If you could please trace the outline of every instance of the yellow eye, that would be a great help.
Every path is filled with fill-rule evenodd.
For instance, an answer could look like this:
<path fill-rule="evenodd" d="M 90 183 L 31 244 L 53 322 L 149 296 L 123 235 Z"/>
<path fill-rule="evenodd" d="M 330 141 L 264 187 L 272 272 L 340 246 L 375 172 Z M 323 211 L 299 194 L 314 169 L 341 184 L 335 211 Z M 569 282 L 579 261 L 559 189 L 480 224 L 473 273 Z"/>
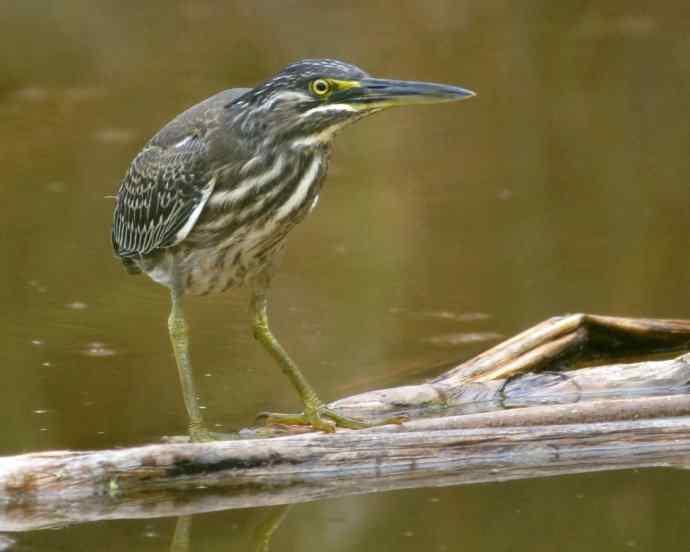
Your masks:
<path fill-rule="evenodd" d="M 310 89 L 312 93 L 318 96 L 324 96 L 328 94 L 331 89 L 331 85 L 327 80 L 323 79 L 316 79 L 310 83 Z"/>

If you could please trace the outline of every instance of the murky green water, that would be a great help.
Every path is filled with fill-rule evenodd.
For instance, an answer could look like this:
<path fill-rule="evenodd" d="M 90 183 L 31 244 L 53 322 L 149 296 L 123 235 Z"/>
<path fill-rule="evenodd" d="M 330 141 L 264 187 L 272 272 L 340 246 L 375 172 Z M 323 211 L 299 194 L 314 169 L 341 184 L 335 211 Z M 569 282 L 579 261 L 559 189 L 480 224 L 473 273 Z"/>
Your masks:
<path fill-rule="evenodd" d="M 397 110 L 362 122 L 339 137 L 327 186 L 317 210 L 292 235 L 272 298 L 273 327 L 326 399 L 430 376 L 437 365 L 467 358 L 496 341 L 491 334 L 509 335 L 552 315 L 572 311 L 687 318 L 690 312 L 690 265 L 686 255 L 690 223 L 690 12 L 683 2 L 442 2 L 362 3 L 153 1 L 144 3 L 24 0 L 0 5 L 0 249 L 1 416 L 0 455 L 56 448 L 104 448 L 149 442 L 185 430 L 185 416 L 166 334 L 167 292 L 147 279 L 128 277 L 110 254 L 109 233 L 113 194 L 129 162 L 144 141 L 173 114 L 220 89 L 257 82 L 289 62 L 304 57 L 336 57 L 355 62 L 375 75 L 452 82 L 480 92 L 472 102 Z M 681 550 L 690 542 L 689 476 L 685 472 L 639 471 L 371 495 L 295 506 L 273 537 L 273 550 L 521 551 L 526 550 Z M 207 417 L 219 429 L 248 425 L 259 410 L 297 408 L 296 395 L 250 335 L 246 292 L 189 301 L 194 360 Z M 175 519 L 92 523 L 60 530 L 11 535 L 17 550 L 168 550 Z M 272 512 L 258 509 L 200 515 L 193 518 L 191 550 L 249 550 L 256 527 Z"/>

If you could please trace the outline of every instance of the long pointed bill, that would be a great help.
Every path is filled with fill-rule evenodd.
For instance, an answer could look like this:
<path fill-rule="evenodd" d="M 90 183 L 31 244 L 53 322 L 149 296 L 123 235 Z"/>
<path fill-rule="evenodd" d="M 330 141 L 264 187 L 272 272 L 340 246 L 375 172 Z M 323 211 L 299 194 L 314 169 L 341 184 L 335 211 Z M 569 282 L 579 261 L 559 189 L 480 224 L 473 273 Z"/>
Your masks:
<path fill-rule="evenodd" d="M 362 80 L 347 90 L 339 101 L 346 103 L 357 109 L 376 109 L 411 104 L 423 104 L 456 101 L 470 98 L 476 95 L 473 91 L 466 89 L 449 85 L 423 82 L 382 79 L 375 79 L 371 78 Z"/>

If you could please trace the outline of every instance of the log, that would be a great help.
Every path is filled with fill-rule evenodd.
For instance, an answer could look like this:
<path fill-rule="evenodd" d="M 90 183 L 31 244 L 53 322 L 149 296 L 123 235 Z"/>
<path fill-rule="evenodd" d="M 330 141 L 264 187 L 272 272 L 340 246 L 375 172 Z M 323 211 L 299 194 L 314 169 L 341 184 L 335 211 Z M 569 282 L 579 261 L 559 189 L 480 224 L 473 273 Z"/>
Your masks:
<path fill-rule="evenodd" d="M 637 363 L 617 364 L 563 371 L 555 373 L 531 373 L 517 377 L 487 381 L 473 381 L 453 387 L 443 381 L 371 391 L 336 401 L 330 405 L 349 416 L 380 417 L 403 415 L 412 418 L 438 412 L 444 415 L 492 410 L 548 403 L 575 403 L 605 397 L 612 399 L 640 395 L 684 393 L 690 380 L 690 353 L 667 361 L 646 361 Z"/>
<path fill-rule="evenodd" d="M 227 509 L 295 503 L 349 495 L 426 486 L 444 486 L 629 468 L 686 466 L 690 455 L 690 419 L 686 417 L 565 425 L 380 433 L 347 432 L 336 439 L 332 435 L 308 434 L 275 438 L 269 442 L 231 441 L 203 444 L 153 445 L 122 450 L 81 453 L 66 451 L 20 456 L 0 467 L 4 471 L 11 469 L 15 477 L 2 483 L 11 485 L 13 493 L 26 492 L 25 500 L 15 501 L 0 517 L 0 531 L 23 531 L 105 519 L 142 518 L 190 514 Z M 34 486 L 60 488 L 60 494 L 34 494 Z M 186 489 L 184 499 L 172 491 Z M 64 479 L 72 483 L 65 488 Z"/>
<path fill-rule="evenodd" d="M 424 486 L 441 486 L 637 467 L 687 467 L 690 449 L 690 396 L 686 395 L 690 374 L 690 354 L 671 359 L 543 372 L 580 359 L 686 348 L 690 342 L 690 322 L 571 315 L 550 319 L 431 380 L 418 385 L 373 391 L 336 401 L 331 406 L 348 415 L 404 413 L 410 420 L 402 424 L 353 431 L 340 429 L 334 434 L 306 433 L 294 427 L 242 431 L 242 439 L 209 443 L 177 442 L 103 451 L 55 451 L 0 458 L 0 531 L 18 531 L 106 519 L 187 515 L 212 510 L 295 503 L 345 495 Z"/>

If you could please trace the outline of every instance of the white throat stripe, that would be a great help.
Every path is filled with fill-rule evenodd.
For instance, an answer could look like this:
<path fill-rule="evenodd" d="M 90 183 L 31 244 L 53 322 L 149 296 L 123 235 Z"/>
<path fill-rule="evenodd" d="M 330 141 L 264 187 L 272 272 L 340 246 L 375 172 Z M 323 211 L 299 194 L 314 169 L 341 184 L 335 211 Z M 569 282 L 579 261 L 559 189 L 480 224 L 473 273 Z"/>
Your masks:
<path fill-rule="evenodd" d="M 242 180 L 236 188 L 230 190 L 220 191 L 213 195 L 210 200 L 210 205 L 217 207 L 229 204 L 241 199 L 251 190 L 277 179 L 282 174 L 285 163 L 283 156 L 280 155 L 272 167 L 267 171 L 259 175 Z"/>
<path fill-rule="evenodd" d="M 287 216 L 302 204 L 307 196 L 309 191 L 317 176 L 321 165 L 321 160 L 319 156 L 315 156 L 299 182 L 294 192 L 287 202 L 281 206 L 277 214 L 277 218 L 281 219 Z"/>
<path fill-rule="evenodd" d="M 301 114 L 300 118 L 305 118 L 313 114 L 322 113 L 331 111 L 338 112 L 355 112 L 356 109 L 346 104 L 325 104 L 310 109 Z"/>

